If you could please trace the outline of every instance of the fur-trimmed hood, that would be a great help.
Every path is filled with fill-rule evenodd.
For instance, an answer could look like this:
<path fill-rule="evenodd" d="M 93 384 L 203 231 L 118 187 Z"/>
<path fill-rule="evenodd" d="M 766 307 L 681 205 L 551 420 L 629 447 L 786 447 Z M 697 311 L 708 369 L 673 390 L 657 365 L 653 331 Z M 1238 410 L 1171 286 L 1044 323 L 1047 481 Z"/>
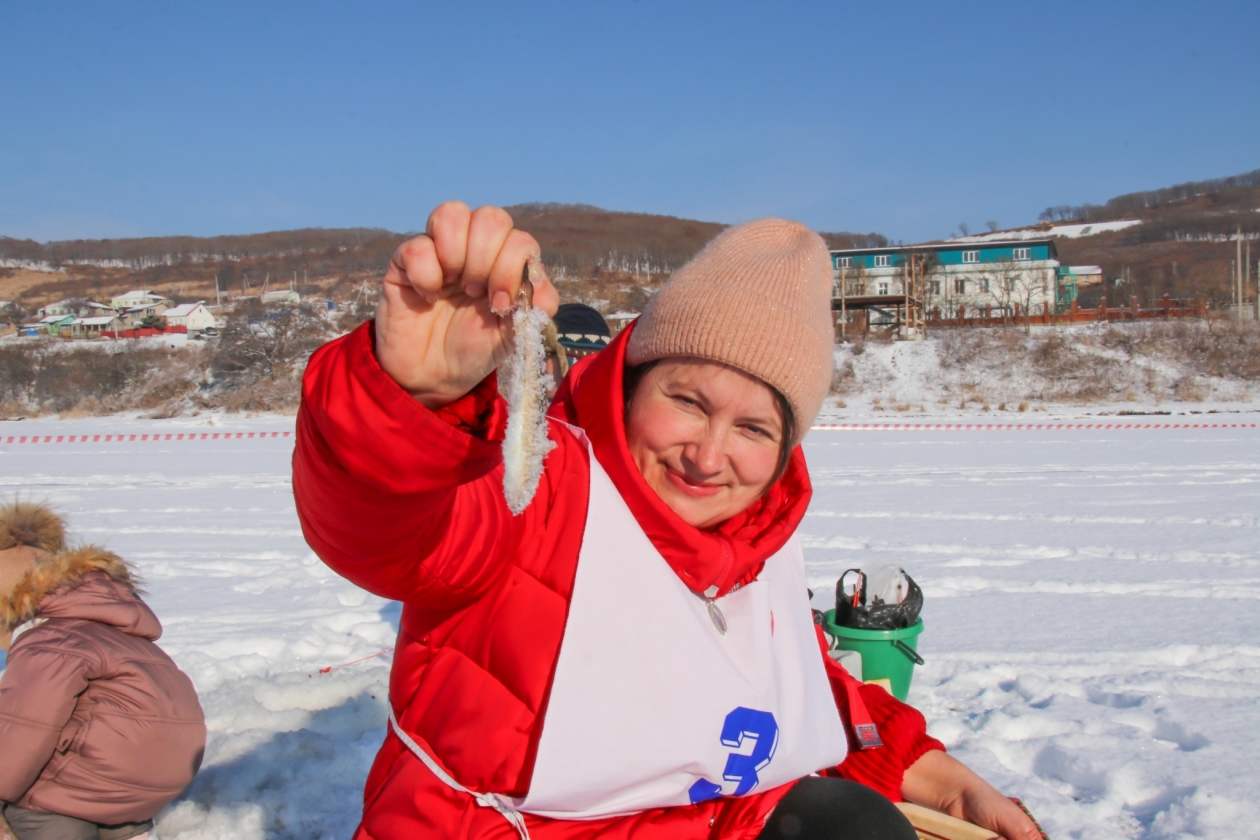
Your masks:
<path fill-rule="evenodd" d="M 65 529 L 61 518 L 42 503 L 15 501 L 10 504 L 0 506 L 0 551 L 19 546 L 29 546 L 49 552 L 56 552 L 65 548 Z"/>
<path fill-rule="evenodd" d="M 87 545 L 43 556 L 17 582 L 7 597 L 0 597 L 0 633 L 9 632 L 20 625 L 35 618 L 74 618 L 97 621 L 117 627 L 125 632 L 153 640 L 161 636 L 161 623 L 136 593 L 136 580 L 129 564 L 115 554 L 97 546 Z"/>

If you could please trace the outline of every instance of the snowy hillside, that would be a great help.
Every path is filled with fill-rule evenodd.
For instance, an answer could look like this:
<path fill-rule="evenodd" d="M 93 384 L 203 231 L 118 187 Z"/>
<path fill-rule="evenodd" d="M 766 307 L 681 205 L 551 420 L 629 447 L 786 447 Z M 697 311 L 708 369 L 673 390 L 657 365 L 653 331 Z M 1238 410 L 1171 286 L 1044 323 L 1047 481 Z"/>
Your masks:
<path fill-rule="evenodd" d="M 1077 238 L 1122 230 L 1141 224 L 1141 220 L 1123 220 L 1082 224 L 1057 225 L 1047 228 L 1038 228 L 1034 227 L 955 237 L 948 241 L 955 243 L 964 244 L 1016 240 L 1041 239 L 1048 237 Z"/>
<path fill-rule="evenodd" d="M 1216 410 L 1254 412 L 1253 396 L 1260 392 L 1260 329 L 1197 322 L 1173 325 L 1036 327 L 1026 336 L 1022 329 L 942 330 L 919 342 L 860 341 L 837 346 L 835 357 L 837 371 L 832 398 L 823 412 L 829 417 L 911 418 L 927 416 L 989 416 L 1018 421 L 1020 412 L 1031 412 L 1028 417 L 1069 416 L 1125 411 L 1195 413 Z"/>
<path fill-rule="evenodd" d="M 909 700 L 926 714 L 932 732 L 1008 794 L 1022 796 L 1056 839 L 1248 837 L 1260 820 L 1254 785 L 1260 767 L 1260 556 L 1257 546 L 1260 429 L 1203 430 L 958 432 L 812 432 L 804 445 L 817 491 L 802 531 L 816 607 L 832 600 L 834 580 L 850 566 L 902 563 L 926 590 L 923 656 Z M 289 472 L 292 438 L 56 443 L 55 435 L 292 429 L 292 418 L 265 417 L 150 421 L 126 419 L 0 422 L 0 477 L 5 492 L 47 498 L 68 518 L 74 537 L 103 543 L 139 565 L 167 632 L 161 643 L 193 677 L 201 693 L 211 732 L 205 767 L 187 794 L 158 818 L 163 840 L 349 837 L 357 820 L 363 778 L 384 733 L 388 655 L 321 674 L 321 670 L 390 648 L 400 611 L 335 577 L 304 545 L 294 511 Z M 933 345 L 869 346 L 855 363 L 856 377 L 876 362 L 908 374 L 894 400 L 934 401 L 913 391 Z M 8 435 L 54 435 L 50 443 L 5 444 Z"/>

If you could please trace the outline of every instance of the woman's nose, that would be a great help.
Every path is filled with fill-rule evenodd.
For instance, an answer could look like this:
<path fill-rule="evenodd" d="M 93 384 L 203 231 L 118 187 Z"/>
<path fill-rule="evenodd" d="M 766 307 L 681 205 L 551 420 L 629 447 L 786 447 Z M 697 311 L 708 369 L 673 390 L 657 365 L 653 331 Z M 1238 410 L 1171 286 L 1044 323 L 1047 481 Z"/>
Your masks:
<path fill-rule="evenodd" d="M 690 447 L 690 459 L 698 472 L 704 475 L 713 475 L 721 471 L 724 459 L 723 445 L 719 436 L 711 434 L 705 434 Z"/>

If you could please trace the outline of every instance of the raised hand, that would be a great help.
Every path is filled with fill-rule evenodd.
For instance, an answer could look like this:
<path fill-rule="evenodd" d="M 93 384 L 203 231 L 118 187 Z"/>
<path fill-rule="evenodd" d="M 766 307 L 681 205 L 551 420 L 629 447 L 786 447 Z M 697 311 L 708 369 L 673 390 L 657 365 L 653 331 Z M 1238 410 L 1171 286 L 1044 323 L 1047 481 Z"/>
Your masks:
<path fill-rule="evenodd" d="M 524 264 L 540 253 L 537 241 L 527 233 L 514 229 L 510 215 L 500 208 L 486 206 L 474 211 L 460 201 L 443 202 L 429 216 L 425 233 L 399 246 L 386 273 L 376 315 L 376 355 L 383 370 L 428 408 L 438 408 L 464 396 L 504 360 L 512 349 L 511 319 L 503 317 L 517 300 Z M 533 305 L 553 315 L 558 305 L 558 294 L 545 274 L 535 283 Z"/>

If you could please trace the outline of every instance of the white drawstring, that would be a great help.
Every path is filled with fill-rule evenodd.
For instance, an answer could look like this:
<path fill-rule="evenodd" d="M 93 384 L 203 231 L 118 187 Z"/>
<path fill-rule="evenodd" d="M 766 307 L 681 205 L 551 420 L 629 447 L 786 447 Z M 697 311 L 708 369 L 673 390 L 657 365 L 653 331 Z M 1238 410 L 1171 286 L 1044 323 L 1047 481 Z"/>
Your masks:
<path fill-rule="evenodd" d="M 406 747 L 417 756 L 436 777 L 450 788 L 471 795 L 480 807 L 490 807 L 497 811 L 516 829 L 522 840 L 530 840 L 523 815 L 513 807 L 508 798 L 498 794 L 477 793 L 461 785 L 441 768 L 433 758 L 424 750 L 400 727 L 391 705 L 389 716 L 389 722 L 394 732 Z"/>

